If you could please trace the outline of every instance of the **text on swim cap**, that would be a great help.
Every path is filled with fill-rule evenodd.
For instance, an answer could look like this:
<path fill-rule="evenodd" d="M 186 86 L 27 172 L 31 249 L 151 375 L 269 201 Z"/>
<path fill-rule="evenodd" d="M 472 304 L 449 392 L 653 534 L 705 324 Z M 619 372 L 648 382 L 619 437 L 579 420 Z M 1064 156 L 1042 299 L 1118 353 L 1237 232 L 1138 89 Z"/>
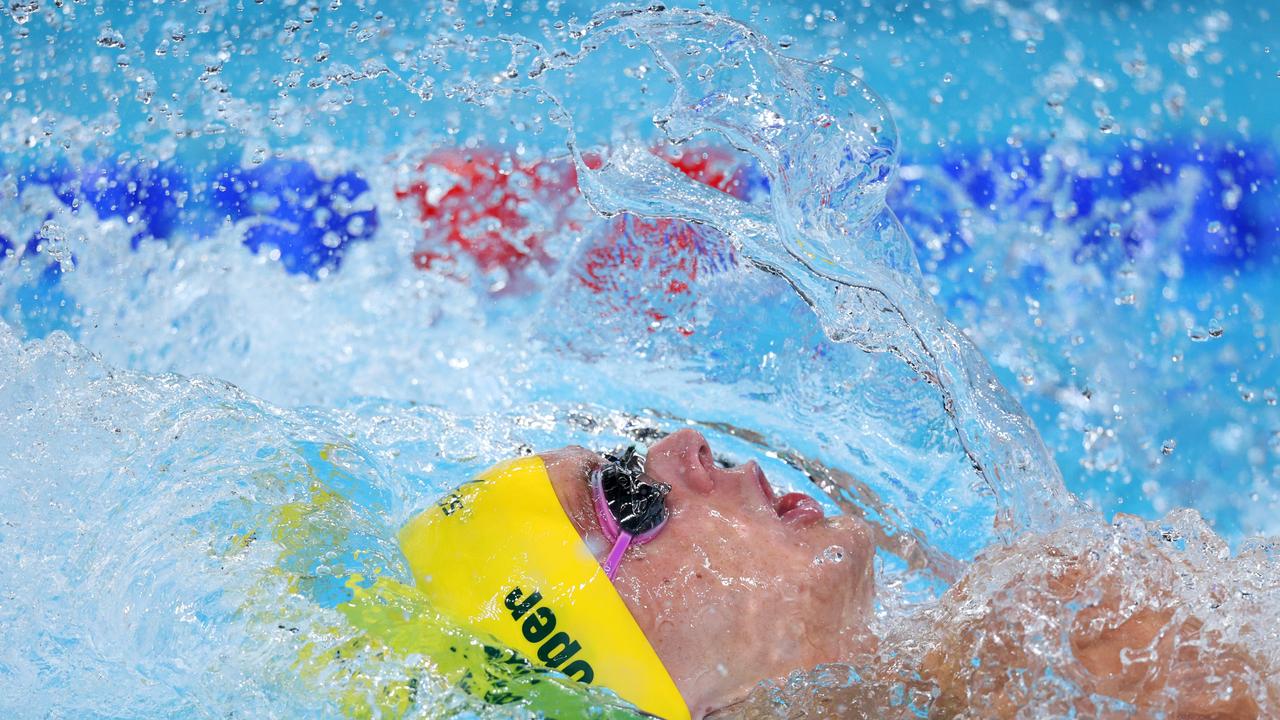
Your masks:
<path fill-rule="evenodd" d="M 536 655 L 539 661 L 549 668 L 557 669 L 581 650 L 580 644 L 563 631 L 555 632 L 557 621 L 554 611 L 545 605 L 537 607 L 542 600 L 541 592 L 535 591 L 526 597 L 520 588 L 516 587 L 507 594 L 504 604 L 516 622 L 525 617 L 521 627 L 523 637 L 532 644 L 539 645 Z M 586 660 L 577 659 L 560 670 L 572 679 L 576 673 L 580 675 L 576 679 L 584 683 L 591 683 L 594 677 L 594 670 Z"/>

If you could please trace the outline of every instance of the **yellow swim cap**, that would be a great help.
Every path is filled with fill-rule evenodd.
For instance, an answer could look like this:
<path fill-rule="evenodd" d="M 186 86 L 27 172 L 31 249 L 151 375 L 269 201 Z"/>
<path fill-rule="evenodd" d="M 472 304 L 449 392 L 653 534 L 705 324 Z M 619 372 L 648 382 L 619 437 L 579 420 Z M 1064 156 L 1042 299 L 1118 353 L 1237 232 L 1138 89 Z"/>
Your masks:
<path fill-rule="evenodd" d="M 687 720 L 691 715 L 670 676 L 615 589 L 561 507 L 541 457 L 533 456 L 499 464 L 462 486 L 410 521 L 400 532 L 400 542 L 418 586 L 441 613 L 474 630 L 488 634 L 540 664 L 583 682 L 607 687 L 642 710 L 673 720 Z"/>

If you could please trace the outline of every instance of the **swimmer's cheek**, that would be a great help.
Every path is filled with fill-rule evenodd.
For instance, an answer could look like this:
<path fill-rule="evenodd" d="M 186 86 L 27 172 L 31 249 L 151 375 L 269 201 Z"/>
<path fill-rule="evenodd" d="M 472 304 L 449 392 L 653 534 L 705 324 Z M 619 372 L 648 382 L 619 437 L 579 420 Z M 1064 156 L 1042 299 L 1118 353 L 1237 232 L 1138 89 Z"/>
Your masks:
<path fill-rule="evenodd" d="M 870 527 L 861 519 L 848 516 L 840 516 L 832 520 L 833 529 L 839 534 L 837 543 L 846 553 L 845 562 L 850 563 L 850 573 L 853 575 L 857 590 L 849 596 L 859 615 L 864 616 L 871 612 L 875 593 L 874 580 L 874 543 Z"/>

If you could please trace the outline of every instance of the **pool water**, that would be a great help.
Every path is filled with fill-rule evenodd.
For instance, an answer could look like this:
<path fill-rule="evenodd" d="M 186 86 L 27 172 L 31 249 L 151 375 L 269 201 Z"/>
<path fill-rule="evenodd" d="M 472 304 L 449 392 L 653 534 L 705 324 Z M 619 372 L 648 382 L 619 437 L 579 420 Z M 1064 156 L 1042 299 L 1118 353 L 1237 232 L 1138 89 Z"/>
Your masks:
<path fill-rule="evenodd" d="M 1275 18 L 1265 10 L 1228 3 L 1164 14 L 1125 5 L 782 9 L 740 15 L 759 35 L 715 13 L 600 14 L 568 2 L 540 9 L 335 3 L 159 5 L 10 3 L 0 42 L 13 70 L 0 84 L 10 114 L 0 124 L 0 419 L 1 545 L 13 560 L 0 571 L 0 677 L 0 707 L 16 715 L 278 714 L 620 712 L 617 699 L 564 684 L 540 705 L 499 705 L 458 689 L 459 671 L 422 653 L 385 653 L 345 609 L 366 591 L 444 637 L 459 632 L 389 587 L 409 582 L 393 533 L 446 488 L 504 457 L 574 443 L 605 449 L 693 425 L 731 460 L 759 458 L 774 484 L 823 494 L 828 510 L 861 514 L 878 531 L 882 624 L 910 623 L 985 547 L 1082 518 L 1132 512 L 1166 524 L 1217 549 L 1188 561 L 1204 584 L 1271 572 L 1280 520 L 1279 152 Z M 756 113 L 692 99 L 743 94 L 742 64 L 757 71 Z M 1231 611 L 1242 625 L 1272 611 L 1264 598 Z M 853 76 L 786 58 L 827 59 Z"/>

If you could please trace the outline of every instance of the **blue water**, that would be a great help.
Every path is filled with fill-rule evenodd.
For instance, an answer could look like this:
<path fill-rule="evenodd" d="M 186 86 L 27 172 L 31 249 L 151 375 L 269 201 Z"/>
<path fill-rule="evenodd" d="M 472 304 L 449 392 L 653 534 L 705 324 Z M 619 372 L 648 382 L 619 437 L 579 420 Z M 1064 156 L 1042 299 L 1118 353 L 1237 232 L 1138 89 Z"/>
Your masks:
<path fill-rule="evenodd" d="M 536 11 L 349 3 L 179 6 L 96 2 L 7 9 L 0 38 L 11 71 L 0 75 L 7 115 L 0 123 L 0 418 L 9 429 L 1 459 L 0 544 L 16 561 L 1 572 L 0 628 L 13 642 L 0 657 L 0 697 L 25 699 L 42 714 L 186 714 L 274 706 L 283 716 L 333 711 L 334 684 L 290 677 L 302 640 L 277 638 L 263 617 L 287 616 L 311 627 L 328 623 L 327 609 L 281 591 L 272 548 L 235 539 L 270 532 L 280 507 L 308 496 L 314 476 L 352 503 L 351 523 L 385 573 L 397 574 L 393 530 L 450 483 L 506 455 L 574 442 L 603 447 L 693 423 L 734 459 L 760 456 L 774 481 L 801 490 L 825 480 L 844 488 L 827 505 L 862 514 L 930 559 L 918 574 L 908 545 L 880 548 L 883 577 L 902 580 L 907 597 L 937 593 L 953 568 L 996 540 L 997 499 L 973 473 L 935 399 L 901 363 L 829 340 L 816 317 L 782 280 L 752 269 L 715 230 L 698 229 L 692 251 L 667 234 L 657 254 L 642 225 L 619 232 L 575 198 L 556 219 L 537 214 L 547 198 L 517 182 L 521 210 L 541 232 L 547 259 L 513 273 L 462 262 L 455 273 L 421 271 L 411 258 L 431 242 L 432 227 L 398 191 L 425 176 L 418 162 L 437 147 L 499 148 L 524 162 L 565 154 L 563 133 L 538 97 L 486 95 L 521 58 L 506 44 L 471 41 L 508 32 L 567 43 L 591 10 L 576 2 Z M 1175 507 L 1193 507 L 1232 548 L 1280 531 L 1280 192 L 1280 107 L 1269 100 L 1280 85 L 1276 13 L 1244 3 L 1216 3 L 1174 12 L 1127 5 L 783 8 L 750 11 L 710 4 L 753 24 L 788 56 L 825 59 L 860 76 L 885 99 L 897 123 L 901 161 L 887 200 L 909 234 L 929 295 L 978 347 L 1051 450 L 1067 489 L 1102 512 L 1157 518 Z M 656 137 L 640 82 L 660 96 L 659 70 L 605 57 L 593 112 L 573 118 L 583 144 Z M 667 259 L 685 252 L 702 263 L 689 292 L 672 290 Z M 761 168 L 742 162 L 743 193 L 766 198 L 775 190 Z M 423 707 L 494 711 L 436 686 Z M 583 270 L 600 257 L 615 257 L 605 290 L 588 288 Z"/>

